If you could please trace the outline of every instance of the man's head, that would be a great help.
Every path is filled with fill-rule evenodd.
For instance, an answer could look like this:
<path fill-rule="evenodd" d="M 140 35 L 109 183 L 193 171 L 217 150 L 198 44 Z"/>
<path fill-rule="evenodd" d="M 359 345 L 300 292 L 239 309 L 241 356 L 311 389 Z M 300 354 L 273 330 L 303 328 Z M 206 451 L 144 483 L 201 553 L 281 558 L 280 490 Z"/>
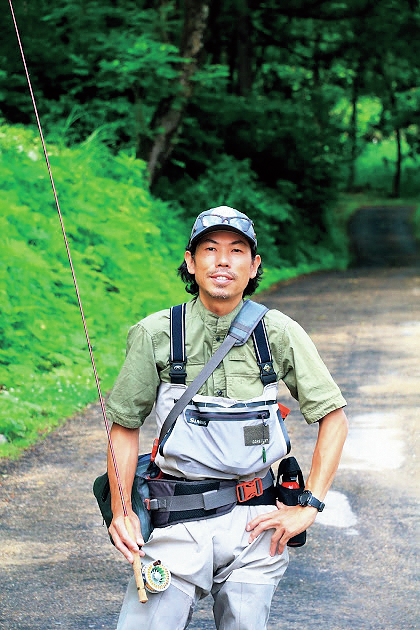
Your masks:
<path fill-rule="evenodd" d="M 226 206 L 222 206 L 202 213 L 196 218 L 187 248 L 184 261 L 177 271 L 186 284 L 186 291 L 194 295 L 199 295 L 206 307 L 216 313 L 232 310 L 244 295 L 251 295 L 258 286 L 262 273 L 260 256 L 256 253 L 257 241 L 252 221 L 244 214 Z"/>

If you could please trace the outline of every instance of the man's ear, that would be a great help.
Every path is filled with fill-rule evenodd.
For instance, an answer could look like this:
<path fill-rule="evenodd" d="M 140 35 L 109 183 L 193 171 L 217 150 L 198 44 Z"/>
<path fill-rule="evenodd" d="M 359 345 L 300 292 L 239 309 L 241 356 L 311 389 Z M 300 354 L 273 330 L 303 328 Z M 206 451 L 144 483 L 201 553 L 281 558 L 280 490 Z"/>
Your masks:
<path fill-rule="evenodd" d="M 259 267 L 261 263 L 261 259 L 260 255 L 256 255 L 252 265 L 250 276 L 251 279 L 255 278 L 256 275 Z"/>
<path fill-rule="evenodd" d="M 195 274 L 195 270 L 194 259 L 190 251 L 186 249 L 185 256 L 185 261 L 187 265 L 188 272 L 193 275 Z"/>

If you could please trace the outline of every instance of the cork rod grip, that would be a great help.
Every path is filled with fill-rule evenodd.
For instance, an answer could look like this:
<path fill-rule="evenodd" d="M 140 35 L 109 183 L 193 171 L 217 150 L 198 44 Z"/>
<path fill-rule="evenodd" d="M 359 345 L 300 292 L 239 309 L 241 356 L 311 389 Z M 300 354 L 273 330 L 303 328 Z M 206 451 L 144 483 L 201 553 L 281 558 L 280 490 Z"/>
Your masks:
<path fill-rule="evenodd" d="M 138 592 L 139 600 L 142 604 L 148 601 L 147 595 L 145 590 L 144 583 L 142 575 L 142 568 L 141 561 L 139 553 L 133 552 L 133 559 L 134 557 L 133 566 L 134 574 Z M 131 522 L 127 515 L 124 520 L 127 531 L 130 537 L 135 540 L 134 534 Z"/>

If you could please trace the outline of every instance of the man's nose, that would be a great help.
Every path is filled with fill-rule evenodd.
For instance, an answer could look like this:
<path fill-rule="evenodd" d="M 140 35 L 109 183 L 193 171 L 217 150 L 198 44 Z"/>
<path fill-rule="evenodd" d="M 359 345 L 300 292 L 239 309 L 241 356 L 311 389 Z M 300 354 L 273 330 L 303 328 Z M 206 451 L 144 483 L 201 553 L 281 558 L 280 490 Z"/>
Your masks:
<path fill-rule="evenodd" d="M 219 251 L 217 254 L 216 266 L 220 266 L 227 267 L 230 265 L 228 253 L 227 252 Z"/>

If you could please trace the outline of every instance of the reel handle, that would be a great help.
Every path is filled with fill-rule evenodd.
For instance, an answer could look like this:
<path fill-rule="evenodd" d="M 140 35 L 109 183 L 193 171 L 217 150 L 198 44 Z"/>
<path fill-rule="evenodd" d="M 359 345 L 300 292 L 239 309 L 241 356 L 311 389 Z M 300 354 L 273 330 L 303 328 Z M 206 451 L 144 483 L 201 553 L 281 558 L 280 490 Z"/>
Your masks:
<path fill-rule="evenodd" d="M 134 560 L 133 563 L 133 569 L 140 603 L 144 603 L 148 601 L 148 598 L 145 589 L 142 573 L 142 569 L 141 560 L 140 556 L 138 552 L 132 552 Z M 127 515 L 124 520 L 127 531 L 130 537 L 135 540 L 134 534 L 131 522 Z"/>

